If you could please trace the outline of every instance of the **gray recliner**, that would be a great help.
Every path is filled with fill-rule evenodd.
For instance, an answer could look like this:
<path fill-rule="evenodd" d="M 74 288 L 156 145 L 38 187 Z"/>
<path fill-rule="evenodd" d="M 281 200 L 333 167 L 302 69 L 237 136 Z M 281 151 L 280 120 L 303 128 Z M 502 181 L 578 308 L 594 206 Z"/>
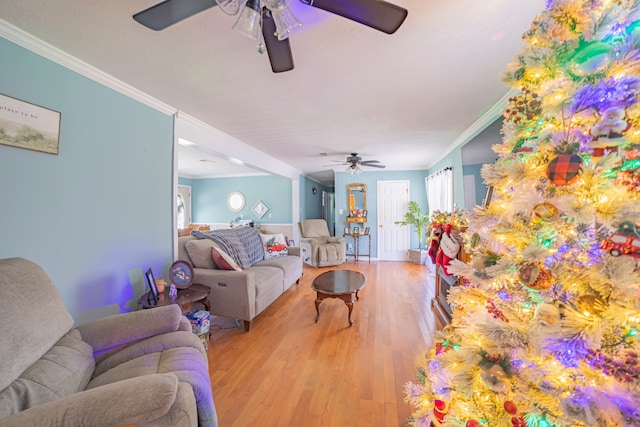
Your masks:
<path fill-rule="evenodd" d="M 345 263 L 345 241 L 344 237 L 331 237 L 329 231 L 326 221 L 323 219 L 307 219 L 298 223 L 301 238 L 300 245 L 302 252 L 303 261 L 310 266 L 317 267 L 336 266 Z"/>
<path fill-rule="evenodd" d="M 177 304 L 102 318 L 74 327 L 74 321 L 66 309 L 57 290 L 44 270 L 36 264 L 23 258 L 0 259 L 0 321 L 3 325 L 0 340 L 0 426 L 117 426 L 121 425 L 154 426 L 216 427 L 217 422 L 208 369 L 207 357 L 202 342 L 192 333 L 190 324 Z"/>

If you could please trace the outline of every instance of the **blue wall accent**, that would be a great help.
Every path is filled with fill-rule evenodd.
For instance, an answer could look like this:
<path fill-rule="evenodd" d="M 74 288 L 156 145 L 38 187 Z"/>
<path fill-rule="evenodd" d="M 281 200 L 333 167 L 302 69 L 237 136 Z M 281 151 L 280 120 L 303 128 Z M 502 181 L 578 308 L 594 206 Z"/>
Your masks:
<path fill-rule="evenodd" d="M 377 207 L 378 203 L 377 192 L 377 181 L 406 180 L 410 183 L 410 200 L 417 201 L 424 213 L 427 205 L 425 182 L 427 171 L 377 171 L 375 172 L 363 172 L 358 175 L 351 175 L 345 172 L 336 172 L 335 180 L 336 235 L 342 235 L 342 231 L 347 225 L 348 207 L 347 184 L 362 183 L 367 185 L 367 206 L 368 214 L 367 223 L 363 226 L 370 228 L 372 257 L 377 257 L 377 234 L 378 222 Z M 418 247 L 418 240 L 417 235 L 413 229 L 410 234 L 411 238 L 410 247 Z M 340 209 L 343 209 L 343 215 L 339 214 Z M 366 245 L 366 239 L 361 239 Z"/>
<path fill-rule="evenodd" d="M 475 184 L 476 204 L 481 206 L 486 194 L 487 187 L 484 182 L 480 172 L 484 164 L 476 164 L 474 165 L 463 165 L 463 175 L 474 175 L 475 179 Z M 469 206 L 465 208 L 470 209 Z"/>
<path fill-rule="evenodd" d="M 59 156 L 0 145 L 0 172 L 2 208 L 0 212 L 0 257 L 24 257 L 36 262 L 45 269 L 57 287 L 66 306 L 75 319 L 83 318 L 89 311 L 101 311 L 105 306 L 116 305 L 126 312 L 125 304 L 135 299 L 130 277 L 137 277 L 150 266 L 159 277 L 166 261 L 172 257 L 173 118 L 8 41 L 0 37 L 0 93 L 61 112 Z"/>
<path fill-rule="evenodd" d="M 333 191 L 333 187 L 329 187 L 319 184 L 315 181 L 301 175 L 300 180 L 300 220 L 322 218 L 323 216 L 322 195 L 323 191 L 328 192 Z M 313 194 L 313 187 L 317 190 L 316 194 Z"/>
<path fill-rule="evenodd" d="M 261 224 L 292 224 L 292 183 L 291 179 L 270 175 L 265 176 L 225 178 L 191 179 L 192 203 L 192 215 L 194 223 L 227 223 L 237 217 L 241 216 L 245 219 L 253 220 Z M 233 212 L 228 209 L 226 203 L 228 195 L 234 191 L 241 192 L 245 198 L 245 206 L 240 212 Z M 260 219 L 252 210 L 258 201 L 262 201 L 270 210 Z"/>
<path fill-rule="evenodd" d="M 192 186 L 193 179 L 180 177 L 178 179 L 178 185 Z"/>

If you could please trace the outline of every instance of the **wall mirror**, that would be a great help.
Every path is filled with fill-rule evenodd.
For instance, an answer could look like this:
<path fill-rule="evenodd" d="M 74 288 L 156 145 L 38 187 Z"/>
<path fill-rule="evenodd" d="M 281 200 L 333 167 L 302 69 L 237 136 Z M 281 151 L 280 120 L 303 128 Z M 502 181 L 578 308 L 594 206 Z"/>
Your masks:
<path fill-rule="evenodd" d="M 227 201 L 227 205 L 229 209 L 233 212 L 237 212 L 243 209 L 245 205 L 245 198 L 243 194 L 239 192 L 231 192 L 228 196 Z"/>
<path fill-rule="evenodd" d="M 357 222 L 365 222 L 367 214 L 366 193 L 366 184 L 356 183 L 348 184 L 347 188 L 349 211 L 348 221 Z"/>

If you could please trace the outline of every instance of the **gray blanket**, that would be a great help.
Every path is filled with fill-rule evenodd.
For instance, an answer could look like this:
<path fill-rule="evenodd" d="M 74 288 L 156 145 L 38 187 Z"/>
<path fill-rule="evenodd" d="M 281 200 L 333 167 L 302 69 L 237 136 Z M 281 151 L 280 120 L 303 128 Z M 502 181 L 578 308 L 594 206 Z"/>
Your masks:
<path fill-rule="evenodd" d="M 200 240 L 206 238 L 212 240 L 224 251 L 229 255 L 243 268 L 249 267 L 255 263 L 264 260 L 264 251 L 260 233 L 257 229 L 250 227 L 239 227 L 241 228 L 215 230 L 209 231 L 195 231 L 191 234 Z"/>

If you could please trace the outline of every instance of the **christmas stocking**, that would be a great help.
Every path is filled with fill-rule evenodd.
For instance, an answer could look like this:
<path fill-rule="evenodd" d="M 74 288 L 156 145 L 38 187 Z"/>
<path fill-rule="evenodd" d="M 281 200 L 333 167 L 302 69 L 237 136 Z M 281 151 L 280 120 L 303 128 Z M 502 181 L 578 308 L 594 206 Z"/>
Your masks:
<path fill-rule="evenodd" d="M 440 240 L 440 249 L 436 257 L 436 263 L 442 267 L 445 275 L 449 276 L 450 274 L 447 269 L 451 259 L 455 259 L 457 255 L 460 248 L 460 245 L 456 239 L 451 234 L 451 224 L 446 224 L 444 231 Z"/>
<path fill-rule="evenodd" d="M 436 264 L 436 257 L 439 249 L 440 239 L 443 232 L 443 225 L 435 225 L 432 230 L 430 236 L 431 241 L 428 253 L 433 264 Z"/>

